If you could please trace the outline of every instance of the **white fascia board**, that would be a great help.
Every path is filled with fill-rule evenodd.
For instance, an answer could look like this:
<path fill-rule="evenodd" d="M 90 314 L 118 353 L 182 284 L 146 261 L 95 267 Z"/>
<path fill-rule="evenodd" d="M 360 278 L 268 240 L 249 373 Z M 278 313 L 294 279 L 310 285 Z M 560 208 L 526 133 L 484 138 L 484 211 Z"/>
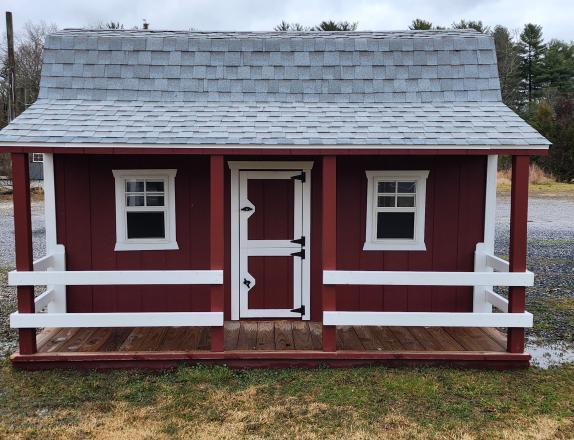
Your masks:
<path fill-rule="evenodd" d="M 518 313 L 480 313 L 416 312 L 356 312 L 334 311 L 324 311 L 323 316 L 323 325 L 388 326 L 418 326 L 433 327 L 437 326 L 460 327 L 506 327 L 529 328 L 533 327 L 533 316 L 530 312 Z"/>
<path fill-rule="evenodd" d="M 444 272 L 422 271 L 355 271 L 325 270 L 323 274 L 323 283 L 327 285 L 398 285 L 411 286 L 415 285 L 438 286 L 534 286 L 534 274 L 528 271 L 524 272 Z"/>
<path fill-rule="evenodd" d="M 104 327 L 142 327 L 195 326 L 223 326 L 224 321 L 223 312 L 153 312 L 131 313 L 21 313 L 15 312 L 10 315 L 10 328 L 45 328 L 58 327 L 71 328 Z"/>
<path fill-rule="evenodd" d="M 194 284 L 207 285 L 223 285 L 223 270 L 165 270 L 161 271 L 145 270 L 119 271 L 48 271 L 44 272 L 24 271 L 13 271 L 8 273 L 8 284 L 12 286 L 57 285 L 190 285 Z"/>
<path fill-rule="evenodd" d="M 0 142 L 0 147 L 33 148 L 52 148 L 56 149 L 75 148 L 87 148 L 109 149 L 117 148 L 138 149 L 155 148 L 178 149 L 242 149 L 246 150 L 253 149 L 290 149 L 294 150 L 303 149 L 329 150 L 334 149 L 346 150 L 361 149 L 375 150 L 380 149 L 393 149 L 450 150 L 467 149 L 487 152 L 493 150 L 498 150 L 502 149 L 507 150 L 521 150 L 525 149 L 530 150 L 549 150 L 549 144 L 526 145 L 490 145 L 486 146 L 462 145 L 409 145 L 405 144 L 377 145 L 368 144 L 362 145 L 355 144 L 351 145 L 345 144 L 266 144 L 117 144 L 95 143 L 70 143 L 22 142 Z"/>

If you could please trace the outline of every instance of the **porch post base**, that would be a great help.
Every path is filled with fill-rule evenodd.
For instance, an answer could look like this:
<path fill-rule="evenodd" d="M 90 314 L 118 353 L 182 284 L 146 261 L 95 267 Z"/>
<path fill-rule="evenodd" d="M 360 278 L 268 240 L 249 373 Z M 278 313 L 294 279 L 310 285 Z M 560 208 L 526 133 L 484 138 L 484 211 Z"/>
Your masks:
<path fill-rule="evenodd" d="M 323 351 L 328 352 L 336 352 L 336 326 L 325 326 L 324 324 L 322 331 L 322 335 Z"/>
<path fill-rule="evenodd" d="M 22 355 L 26 355 L 33 354 L 37 352 L 36 339 L 36 329 L 31 329 L 25 328 L 27 329 L 19 329 L 19 353 Z"/>
<path fill-rule="evenodd" d="M 525 344 L 525 330 L 522 328 L 509 328 L 507 336 L 507 352 L 512 353 L 523 353 Z"/>
<path fill-rule="evenodd" d="M 210 327 L 211 347 L 211 352 L 224 352 L 224 327 Z"/>

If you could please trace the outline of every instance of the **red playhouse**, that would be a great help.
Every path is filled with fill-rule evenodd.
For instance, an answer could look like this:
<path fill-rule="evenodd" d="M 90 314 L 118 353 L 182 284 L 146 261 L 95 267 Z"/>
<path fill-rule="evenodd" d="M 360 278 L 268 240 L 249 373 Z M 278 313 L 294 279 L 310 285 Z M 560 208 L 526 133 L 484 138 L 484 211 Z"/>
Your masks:
<path fill-rule="evenodd" d="M 19 330 L 19 351 L 10 358 L 15 366 L 32 369 L 56 367 L 169 367 L 182 363 L 223 364 L 235 366 L 442 364 L 502 368 L 528 367 L 530 356 L 524 352 L 524 331 L 534 320 L 525 309 L 525 287 L 533 285 L 534 274 L 525 269 L 529 155 L 546 154 L 550 143 L 502 103 L 493 38 L 470 30 L 382 32 L 200 32 L 70 29 L 51 34 L 46 41 L 39 99 L 0 133 L 0 151 L 12 153 L 16 235 L 16 270 L 9 274 L 9 284 L 17 287 L 18 311 L 11 316 L 11 326 Z M 512 155 L 512 190 L 509 262 L 494 255 L 497 157 Z M 43 152 L 47 256 L 32 260 L 28 155 Z M 33 286 L 48 286 L 35 299 Z M 509 286 L 507 297 L 493 286 Z"/>

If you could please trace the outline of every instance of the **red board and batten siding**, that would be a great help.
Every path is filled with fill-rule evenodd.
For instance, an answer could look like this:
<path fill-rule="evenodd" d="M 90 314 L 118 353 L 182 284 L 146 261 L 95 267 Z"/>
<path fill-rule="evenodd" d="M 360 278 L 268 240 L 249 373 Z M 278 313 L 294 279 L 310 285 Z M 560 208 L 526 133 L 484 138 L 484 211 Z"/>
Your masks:
<path fill-rule="evenodd" d="M 58 241 L 66 246 L 68 270 L 161 269 L 208 269 L 210 264 L 209 179 L 209 157 L 188 156 L 160 157 L 56 155 L 55 160 L 58 231 Z M 337 270 L 432 270 L 473 271 L 474 245 L 483 240 L 484 199 L 486 168 L 486 158 L 482 156 L 356 156 L 337 159 Z M 134 169 L 139 168 L 176 168 L 176 212 L 178 251 L 115 252 L 115 206 L 113 169 Z M 425 231 L 426 251 L 364 251 L 366 204 L 366 170 L 429 169 Z M 68 308 L 70 312 L 137 311 L 208 311 L 210 307 L 210 288 L 206 286 L 123 286 L 77 287 L 68 287 Z M 337 309 L 342 310 L 432 311 L 472 311 L 472 288 L 412 286 L 337 286 Z M 314 158 L 315 165 L 312 171 L 311 218 L 311 307 L 313 320 L 321 320 L 321 192 L 322 178 L 320 158 Z M 225 319 L 230 319 L 230 187 L 229 170 L 225 165 L 225 275 Z"/>
<path fill-rule="evenodd" d="M 67 156 L 55 156 L 58 239 L 66 248 L 68 270 L 105 270 L 186 269 L 210 269 L 209 196 L 209 157 L 148 158 L 97 156 Z M 177 168 L 176 185 L 176 214 L 178 251 L 115 252 L 115 206 L 113 169 L 135 169 L 139 168 Z M 160 286 L 84 287 L 74 286 L 68 288 L 68 308 L 69 312 L 172 311 L 210 311 L 210 286 Z"/>
<path fill-rule="evenodd" d="M 486 161 L 484 157 L 400 157 L 346 158 L 337 160 L 337 270 L 407 270 L 430 271 L 473 271 L 475 245 L 483 239 Z M 368 170 L 411 170 L 428 169 L 425 235 L 426 251 L 362 251 L 365 238 L 366 194 L 367 179 L 364 172 Z M 387 286 L 337 286 L 337 310 L 410 311 L 472 311 L 472 287 Z"/>

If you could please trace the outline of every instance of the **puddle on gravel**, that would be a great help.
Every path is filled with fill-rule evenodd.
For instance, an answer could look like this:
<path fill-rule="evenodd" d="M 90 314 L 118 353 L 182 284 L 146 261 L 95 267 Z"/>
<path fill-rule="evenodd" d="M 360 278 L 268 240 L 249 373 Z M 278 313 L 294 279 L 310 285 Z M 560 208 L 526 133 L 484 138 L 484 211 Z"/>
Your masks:
<path fill-rule="evenodd" d="M 563 343 L 547 344 L 538 343 L 535 339 L 531 338 L 530 339 L 526 346 L 526 351 L 531 354 L 532 357 L 531 364 L 544 369 L 562 364 L 574 362 L 574 347 L 568 345 Z"/>

